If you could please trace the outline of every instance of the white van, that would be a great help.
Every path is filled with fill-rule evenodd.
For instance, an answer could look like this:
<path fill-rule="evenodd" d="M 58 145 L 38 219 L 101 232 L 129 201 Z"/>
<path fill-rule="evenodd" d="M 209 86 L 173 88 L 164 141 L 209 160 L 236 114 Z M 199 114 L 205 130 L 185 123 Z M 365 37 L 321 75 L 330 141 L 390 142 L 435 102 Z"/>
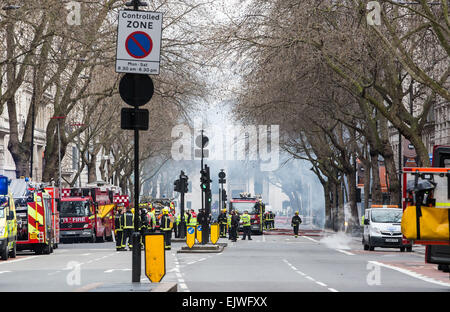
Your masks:
<path fill-rule="evenodd" d="M 401 222 L 403 211 L 399 208 L 371 208 L 365 210 L 364 219 L 364 228 L 362 242 L 364 249 L 373 251 L 375 247 L 392 248 L 400 248 L 400 251 L 404 252 L 406 248 L 408 252 L 412 251 L 412 245 L 403 245 L 401 227 Z"/>

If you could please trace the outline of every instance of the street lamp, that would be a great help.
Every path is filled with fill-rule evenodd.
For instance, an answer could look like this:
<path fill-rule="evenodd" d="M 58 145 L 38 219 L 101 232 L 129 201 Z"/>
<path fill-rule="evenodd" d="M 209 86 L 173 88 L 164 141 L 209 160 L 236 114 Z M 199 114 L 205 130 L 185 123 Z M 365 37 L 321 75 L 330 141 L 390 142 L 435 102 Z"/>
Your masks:
<path fill-rule="evenodd" d="M 62 173 L 61 175 L 61 149 L 60 130 L 60 125 L 59 120 L 64 119 L 67 117 L 65 116 L 55 116 L 50 119 L 58 120 L 57 124 L 58 140 L 58 160 L 59 174 L 58 185 L 61 190 Z"/>

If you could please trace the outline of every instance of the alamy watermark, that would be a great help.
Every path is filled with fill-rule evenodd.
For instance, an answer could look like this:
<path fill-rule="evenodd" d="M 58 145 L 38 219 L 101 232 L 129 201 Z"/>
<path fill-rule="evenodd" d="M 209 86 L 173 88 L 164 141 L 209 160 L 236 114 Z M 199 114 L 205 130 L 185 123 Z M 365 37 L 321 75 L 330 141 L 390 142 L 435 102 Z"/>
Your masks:
<path fill-rule="evenodd" d="M 81 3 L 76 1 L 70 1 L 65 6 L 68 11 L 68 14 L 66 20 L 68 25 L 72 26 L 77 25 L 77 26 L 81 25 Z"/>
<path fill-rule="evenodd" d="M 80 263 L 76 261 L 71 261 L 67 263 L 67 268 L 66 266 L 65 270 L 70 270 L 70 271 L 66 276 L 66 283 L 70 286 L 77 286 L 81 284 L 81 263 Z"/>
<path fill-rule="evenodd" d="M 208 137 L 209 141 L 204 147 L 203 153 L 205 158 L 209 160 L 240 160 L 259 161 L 261 171 L 273 171 L 279 168 L 279 125 L 251 125 L 247 126 L 229 125 L 224 127 L 214 126 L 204 129 L 204 136 Z M 171 151 L 172 158 L 177 161 L 184 160 L 197 160 L 201 158 L 201 127 L 195 127 L 192 129 L 186 125 L 183 124 L 175 126 L 172 130 L 171 135 L 174 140 Z"/>
<path fill-rule="evenodd" d="M 369 1 L 367 4 L 367 10 L 369 11 L 367 15 L 367 24 L 370 26 L 380 26 L 381 24 L 381 7 L 379 2 L 377 1 Z"/>
<path fill-rule="evenodd" d="M 377 264 L 372 262 L 368 262 L 366 268 L 369 272 L 367 276 L 366 277 L 366 281 L 369 286 L 377 286 L 381 285 L 381 272 L 380 265 Z"/>

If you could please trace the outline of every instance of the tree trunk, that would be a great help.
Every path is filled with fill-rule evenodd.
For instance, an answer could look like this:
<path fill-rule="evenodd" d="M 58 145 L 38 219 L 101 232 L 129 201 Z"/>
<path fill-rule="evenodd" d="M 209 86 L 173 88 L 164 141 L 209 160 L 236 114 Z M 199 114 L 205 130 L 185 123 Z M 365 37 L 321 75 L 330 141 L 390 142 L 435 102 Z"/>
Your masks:
<path fill-rule="evenodd" d="M 375 154 L 370 153 L 371 164 L 372 186 L 371 192 L 372 196 L 372 204 L 383 204 L 383 201 L 381 188 L 379 170 L 378 158 L 378 154 L 379 153 Z"/>
<path fill-rule="evenodd" d="M 90 158 L 88 164 L 88 183 L 91 183 L 97 181 L 96 166 L 96 164 L 97 154 L 90 154 L 91 157 Z"/>

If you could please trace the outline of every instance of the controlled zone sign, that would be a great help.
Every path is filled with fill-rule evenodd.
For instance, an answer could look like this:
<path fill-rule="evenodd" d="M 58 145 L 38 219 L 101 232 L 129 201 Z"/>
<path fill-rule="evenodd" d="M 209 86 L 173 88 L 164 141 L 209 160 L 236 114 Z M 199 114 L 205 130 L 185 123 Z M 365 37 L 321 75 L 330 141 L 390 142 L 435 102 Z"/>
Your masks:
<path fill-rule="evenodd" d="M 202 243 L 202 225 L 197 225 L 197 235 L 196 237 L 198 242 L 201 243 Z"/>
<path fill-rule="evenodd" d="M 189 226 L 188 228 L 187 226 L 187 231 L 186 242 L 188 247 L 191 248 L 194 246 L 195 242 L 195 236 L 196 234 L 195 227 Z"/>
<path fill-rule="evenodd" d="M 211 225 L 211 232 L 210 234 L 211 238 L 211 242 L 214 244 L 216 244 L 219 238 L 219 224 L 217 223 L 215 223 Z"/>
<path fill-rule="evenodd" d="M 156 12 L 121 10 L 119 12 L 117 37 L 116 58 L 116 72 L 121 73 L 154 74 L 159 74 L 162 26 L 162 13 Z"/>

